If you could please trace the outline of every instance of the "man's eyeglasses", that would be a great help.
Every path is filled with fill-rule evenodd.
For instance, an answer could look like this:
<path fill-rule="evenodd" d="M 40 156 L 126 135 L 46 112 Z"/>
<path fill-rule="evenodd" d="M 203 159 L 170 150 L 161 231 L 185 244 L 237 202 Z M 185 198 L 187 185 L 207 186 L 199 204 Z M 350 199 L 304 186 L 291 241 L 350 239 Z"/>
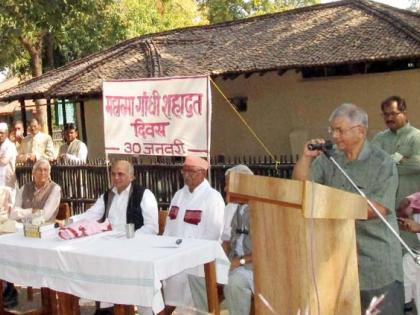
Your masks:
<path fill-rule="evenodd" d="M 336 134 L 340 135 L 340 136 L 349 131 L 357 127 L 360 127 L 360 125 L 356 125 L 345 129 L 339 128 L 333 128 L 329 127 L 328 130 L 329 135 L 333 135 Z"/>
<path fill-rule="evenodd" d="M 201 169 L 194 170 L 188 169 L 181 169 L 181 174 L 186 176 L 189 175 L 194 175 L 202 171 Z"/>
<path fill-rule="evenodd" d="M 400 114 L 404 112 L 382 112 L 381 115 L 385 118 L 391 117 L 395 118 L 396 117 Z"/>

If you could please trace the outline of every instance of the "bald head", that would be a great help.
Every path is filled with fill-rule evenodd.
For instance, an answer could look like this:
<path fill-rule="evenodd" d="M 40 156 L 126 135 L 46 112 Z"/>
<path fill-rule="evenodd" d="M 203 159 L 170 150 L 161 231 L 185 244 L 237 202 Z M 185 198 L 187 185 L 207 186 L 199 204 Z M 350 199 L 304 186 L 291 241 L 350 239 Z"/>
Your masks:
<path fill-rule="evenodd" d="M 131 163 L 127 161 L 123 160 L 118 160 L 114 162 L 113 161 L 111 168 L 111 180 L 113 187 L 117 189 L 118 193 L 120 193 L 127 188 L 134 179 L 134 169 Z"/>

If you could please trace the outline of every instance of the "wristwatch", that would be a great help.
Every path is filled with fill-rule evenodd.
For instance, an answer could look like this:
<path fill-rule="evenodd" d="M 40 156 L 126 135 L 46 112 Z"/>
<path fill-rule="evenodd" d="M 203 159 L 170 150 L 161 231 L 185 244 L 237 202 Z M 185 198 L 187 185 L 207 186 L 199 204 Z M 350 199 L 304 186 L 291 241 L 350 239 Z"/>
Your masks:
<path fill-rule="evenodd" d="M 246 263 L 246 261 L 244 257 L 241 257 L 239 261 L 240 265 L 245 265 Z"/>

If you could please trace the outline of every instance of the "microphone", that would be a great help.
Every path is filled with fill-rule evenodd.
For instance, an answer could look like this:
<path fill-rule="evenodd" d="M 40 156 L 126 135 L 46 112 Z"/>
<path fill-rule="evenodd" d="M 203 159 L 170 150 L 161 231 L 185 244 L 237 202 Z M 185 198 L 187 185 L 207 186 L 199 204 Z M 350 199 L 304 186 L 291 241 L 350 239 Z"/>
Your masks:
<path fill-rule="evenodd" d="M 319 150 L 324 151 L 324 152 L 332 149 L 333 147 L 333 143 L 329 140 L 328 140 L 324 143 L 309 143 L 307 146 L 310 151 Z"/>

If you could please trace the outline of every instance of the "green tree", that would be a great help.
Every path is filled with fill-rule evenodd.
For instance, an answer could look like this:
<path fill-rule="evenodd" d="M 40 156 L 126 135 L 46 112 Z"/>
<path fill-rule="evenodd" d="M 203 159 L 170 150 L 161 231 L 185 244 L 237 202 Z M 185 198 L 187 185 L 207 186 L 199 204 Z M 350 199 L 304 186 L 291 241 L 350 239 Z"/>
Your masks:
<path fill-rule="evenodd" d="M 26 0 L 1 0 L 0 5 L 0 48 L 3 53 L 0 57 L 0 71 L 6 68 L 13 74 L 26 72 L 34 76 L 40 76 L 44 70 L 53 68 L 100 50 L 125 39 L 144 34 L 202 23 L 196 0 Z"/>
<path fill-rule="evenodd" d="M 205 12 L 210 23 L 215 23 L 234 20 L 269 13 L 287 10 L 314 4 L 321 2 L 318 0 L 197 0 L 202 11 Z"/>
<path fill-rule="evenodd" d="M 1 0 L 0 5 L 0 49 L 2 53 L 0 57 L 0 70 L 7 69 L 13 73 L 29 73 L 34 77 L 40 76 L 43 72 L 43 60 L 47 60 L 47 65 L 51 68 L 55 67 L 54 52 L 65 52 L 64 47 L 69 47 L 78 54 L 80 50 L 87 52 L 94 51 L 118 39 L 122 35 L 119 28 L 115 27 L 118 21 L 114 19 L 108 8 L 113 4 L 112 0 Z M 37 104 L 37 115 L 41 120 L 44 130 L 46 129 L 46 110 Z M 100 37 L 101 34 L 108 35 Z M 83 44 L 82 49 L 78 49 Z"/>
<path fill-rule="evenodd" d="M 158 32 L 188 26 L 207 23 L 200 15 L 199 8 L 195 0 L 135 0 L 120 0 L 118 6 L 116 10 L 119 14 L 123 27 L 126 31 L 126 37 L 129 38 L 145 34 Z"/>
<path fill-rule="evenodd" d="M 30 74 L 34 77 L 39 76 L 45 71 L 100 50 L 130 37 L 195 24 L 199 16 L 198 7 L 194 0 L 26 0 L 0 0 L 0 7 L 0 65 L 0 71 L 7 69 L 10 74 Z M 38 114 L 45 122 L 45 115 L 38 106 Z"/>
<path fill-rule="evenodd" d="M 54 67 L 54 52 L 61 51 L 67 61 L 84 54 L 93 52 L 118 40 L 124 38 L 124 33 L 119 26 L 119 20 L 111 10 L 112 0 L 1 0 L 0 5 L 0 31 L 1 37 L 0 48 L 3 53 L 0 57 L 0 69 L 7 68 L 13 72 L 30 72 L 32 76 L 40 76 L 43 71 L 43 58 L 50 67 Z"/>

